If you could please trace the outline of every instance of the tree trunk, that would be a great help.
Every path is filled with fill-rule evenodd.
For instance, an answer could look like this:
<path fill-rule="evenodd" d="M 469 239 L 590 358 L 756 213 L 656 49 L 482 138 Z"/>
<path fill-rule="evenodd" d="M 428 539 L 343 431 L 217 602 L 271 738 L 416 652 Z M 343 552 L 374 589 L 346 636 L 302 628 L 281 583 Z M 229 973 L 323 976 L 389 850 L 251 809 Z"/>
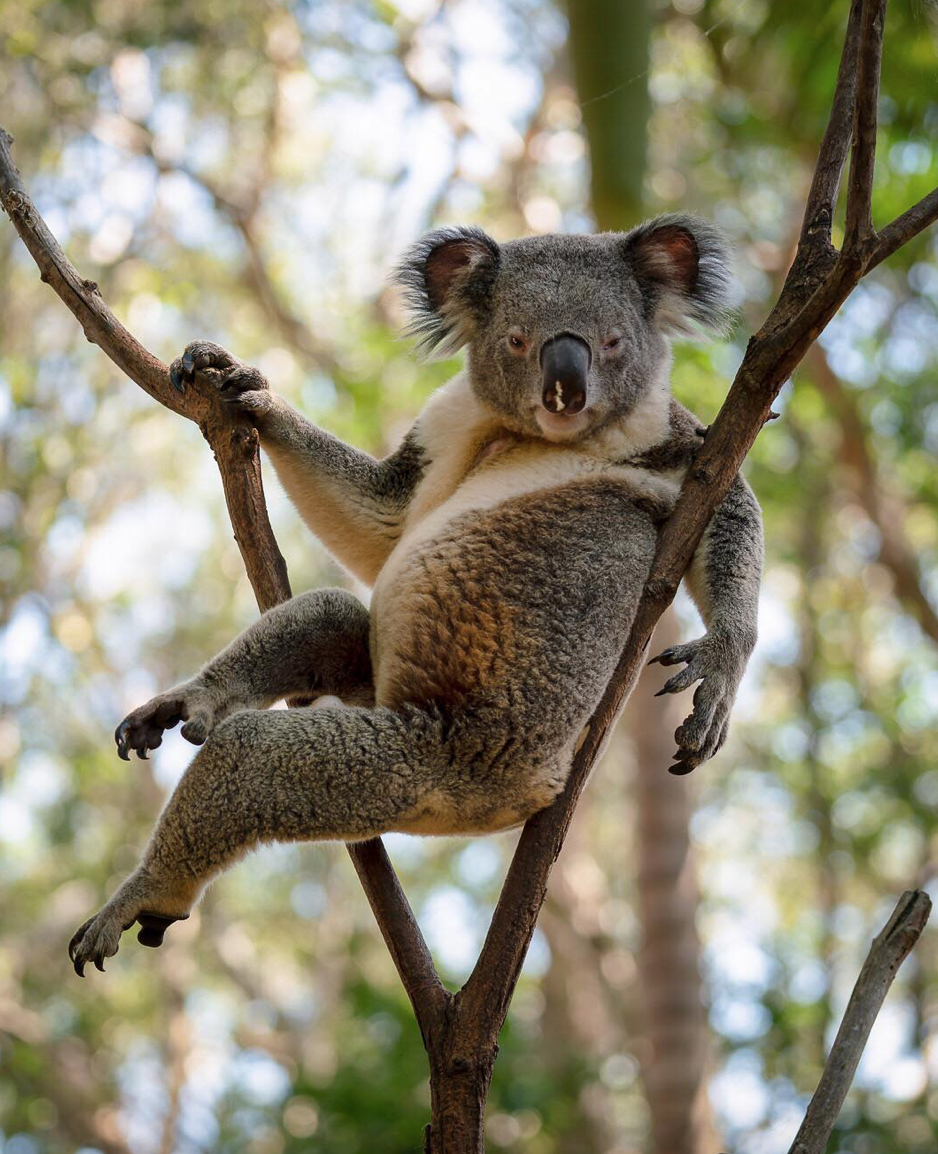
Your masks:
<path fill-rule="evenodd" d="M 638 222 L 643 211 L 643 183 L 646 166 L 647 130 L 650 106 L 648 79 L 651 17 L 649 0 L 567 0 L 570 62 L 582 110 L 583 122 L 591 160 L 591 203 L 598 227 L 602 230 L 626 229 Z"/>
<path fill-rule="evenodd" d="M 430 1051 L 431 1123 L 425 1131 L 425 1154 L 484 1154 L 484 1121 L 485 1105 L 498 1047 L 493 1047 L 486 1052 L 467 1045 L 457 997 L 449 1003 L 446 1019 Z"/>

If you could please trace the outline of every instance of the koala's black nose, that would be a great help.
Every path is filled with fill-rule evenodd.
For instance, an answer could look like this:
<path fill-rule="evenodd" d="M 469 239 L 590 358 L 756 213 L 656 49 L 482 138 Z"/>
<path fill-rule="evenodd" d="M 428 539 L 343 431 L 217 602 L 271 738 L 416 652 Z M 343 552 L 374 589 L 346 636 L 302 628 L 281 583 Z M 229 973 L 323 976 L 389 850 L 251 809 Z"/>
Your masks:
<path fill-rule="evenodd" d="M 590 347 L 580 338 L 566 332 L 546 342 L 541 351 L 542 380 L 543 384 L 542 403 L 549 412 L 575 414 L 580 412 L 586 404 L 587 382 L 591 358 Z"/>

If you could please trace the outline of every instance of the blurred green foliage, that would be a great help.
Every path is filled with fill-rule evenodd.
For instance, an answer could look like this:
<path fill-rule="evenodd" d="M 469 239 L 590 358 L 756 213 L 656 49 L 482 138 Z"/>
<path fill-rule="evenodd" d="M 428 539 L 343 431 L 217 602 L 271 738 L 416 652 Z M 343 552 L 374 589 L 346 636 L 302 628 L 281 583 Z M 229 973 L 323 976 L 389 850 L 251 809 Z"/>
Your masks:
<path fill-rule="evenodd" d="M 108 735 L 125 710 L 190 672 L 255 614 L 212 463 L 197 430 L 154 405 L 83 339 L 73 319 L 43 285 L 10 227 L 0 227 L 0 583 L 1 766 L 0 1147 L 6 1154 L 200 1151 L 349 1154 L 417 1152 L 427 1111 L 426 1067 L 418 1032 L 349 864 L 337 846 L 270 848 L 231 872 L 159 954 L 127 944 L 104 977 L 77 982 L 64 955 L 69 934 L 135 859 L 163 797 L 189 758 L 184 742 L 171 738 L 150 763 L 119 763 Z M 167 361 L 197 335 L 219 340 L 259 366 L 309 416 L 376 453 L 388 449 L 453 363 L 420 367 L 394 333 L 399 311 L 383 280 L 399 249 L 433 221 L 477 221 L 502 239 L 528 231 L 591 228 L 582 116 L 567 72 L 563 11 L 534 0 L 266 3 L 9 0 L 0 7 L 0 107 L 26 181 L 53 231 L 139 339 Z M 717 1053 L 710 1090 L 716 1120 L 734 1154 L 771 1154 L 786 1149 L 868 940 L 901 888 L 935 884 L 938 789 L 937 629 L 938 269 L 934 237 L 920 238 L 860 288 L 782 396 L 782 417 L 761 435 L 747 470 L 765 508 L 769 551 L 760 642 L 727 751 L 699 773 L 693 831 L 704 895 L 700 913 Z M 748 0 L 654 2 L 648 76 L 621 75 L 651 92 L 646 202 L 653 208 L 690 207 L 720 222 L 736 240 L 745 299 L 735 342 L 678 350 L 675 389 L 705 421 L 717 411 L 748 331 L 760 321 L 785 269 L 836 71 L 846 0 L 807 6 Z M 528 1154 L 635 1154 L 645 1143 L 648 1115 L 637 1078 L 635 920 L 626 735 L 590 785 L 505 1032 L 489 1106 L 490 1147 Z M 938 1142 L 937 940 L 929 930 L 890 996 L 831 1150 L 837 1154 L 927 1154 Z M 893 0 L 887 30 L 874 214 L 883 223 L 938 183 L 935 8 Z M 513 838 L 476 843 L 389 840 L 407 890 L 450 980 L 465 976 L 480 942 Z M 269 476 L 271 513 L 297 590 L 346 579 L 304 530 Z"/>

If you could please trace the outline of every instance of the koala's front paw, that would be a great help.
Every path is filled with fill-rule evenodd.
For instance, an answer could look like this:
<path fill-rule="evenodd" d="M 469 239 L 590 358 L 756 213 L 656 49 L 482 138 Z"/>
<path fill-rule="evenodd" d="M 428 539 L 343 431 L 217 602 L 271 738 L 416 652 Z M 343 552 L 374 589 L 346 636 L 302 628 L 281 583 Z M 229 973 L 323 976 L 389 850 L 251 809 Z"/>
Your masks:
<path fill-rule="evenodd" d="M 679 775 L 686 774 L 716 754 L 725 742 L 728 733 L 730 713 L 745 665 L 745 657 L 727 640 L 709 633 L 698 640 L 669 647 L 649 662 L 669 666 L 684 663 L 684 668 L 670 678 L 656 695 L 681 692 L 697 681 L 702 681 L 694 693 L 692 713 L 674 733 L 678 749 L 669 772 Z"/>
<path fill-rule="evenodd" d="M 133 749 L 139 758 L 147 760 L 147 751 L 161 746 L 163 732 L 183 721 L 182 735 L 193 744 L 200 745 L 204 743 L 217 721 L 217 704 L 212 695 L 200 686 L 189 683 L 158 696 L 129 714 L 116 729 L 115 738 L 120 758 L 130 761 L 129 750 Z"/>
<path fill-rule="evenodd" d="M 196 341 L 189 344 L 181 357 L 176 359 L 170 367 L 170 379 L 176 389 L 183 394 L 186 385 L 194 380 L 196 374 L 200 374 L 214 385 L 225 402 L 247 413 L 258 413 L 266 411 L 272 397 L 267 380 L 258 369 L 244 364 L 220 346 L 209 341 Z"/>

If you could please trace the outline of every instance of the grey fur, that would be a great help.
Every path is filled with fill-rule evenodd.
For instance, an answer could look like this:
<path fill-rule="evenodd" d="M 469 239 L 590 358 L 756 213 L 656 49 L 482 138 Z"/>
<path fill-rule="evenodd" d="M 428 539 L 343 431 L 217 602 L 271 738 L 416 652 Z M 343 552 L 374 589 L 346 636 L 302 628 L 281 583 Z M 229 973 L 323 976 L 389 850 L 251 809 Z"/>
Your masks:
<path fill-rule="evenodd" d="M 625 236 L 529 238 L 499 246 L 474 229 L 432 234 L 406 258 L 405 274 L 425 344 L 468 340 L 468 370 L 432 399 L 397 452 L 379 462 L 313 426 L 270 391 L 262 376 L 215 345 L 198 341 L 171 367 L 177 388 L 200 372 L 233 404 L 251 414 L 281 479 L 307 523 L 345 565 L 375 588 L 370 611 L 341 590 L 311 591 L 267 613 L 192 679 L 135 710 L 117 729 L 119 750 L 145 756 L 182 719 L 184 737 L 202 746 L 163 812 L 139 868 L 72 940 L 70 950 L 77 972 L 115 953 L 122 930 L 139 920 L 144 944 L 156 945 L 170 922 L 186 916 L 209 880 L 261 841 L 366 838 L 392 829 L 414 833 L 483 833 L 516 825 L 551 802 L 563 786 L 577 741 L 616 665 L 655 552 L 657 534 L 705 432 L 693 416 L 670 398 L 668 332 L 718 318 L 726 285 L 720 244 L 710 228 L 683 216 L 651 223 Z M 714 754 L 725 739 L 730 709 L 755 637 L 762 545 L 759 506 L 741 479 L 714 516 L 687 579 L 709 630 L 703 638 L 661 654 L 662 663 L 686 665 L 666 686 L 671 693 L 700 680 L 692 714 L 676 734 L 682 773 Z M 539 413 L 540 347 L 559 333 L 572 333 L 590 345 L 588 403 L 576 416 Z M 316 705 L 287 712 L 266 709 L 283 697 Z"/>

